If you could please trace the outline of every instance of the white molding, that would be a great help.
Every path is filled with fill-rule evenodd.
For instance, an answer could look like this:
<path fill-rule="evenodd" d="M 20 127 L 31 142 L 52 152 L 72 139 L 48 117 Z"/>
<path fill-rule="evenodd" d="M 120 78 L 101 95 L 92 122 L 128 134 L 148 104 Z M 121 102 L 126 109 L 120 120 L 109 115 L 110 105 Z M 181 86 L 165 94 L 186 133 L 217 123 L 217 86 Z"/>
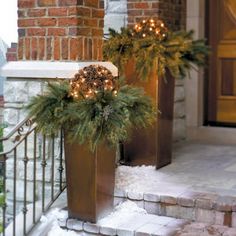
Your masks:
<path fill-rule="evenodd" d="M 74 74 L 78 72 L 78 70 L 90 65 L 100 65 L 105 67 L 111 71 L 114 76 L 118 76 L 118 69 L 110 62 L 87 61 L 85 62 L 67 62 L 45 61 L 13 61 L 7 63 L 0 68 L 0 76 L 6 77 L 7 79 L 20 80 L 24 79 L 25 80 L 29 79 L 33 80 L 40 79 L 42 80 L 47 79 L 68 79 L 73 78 Z"/>

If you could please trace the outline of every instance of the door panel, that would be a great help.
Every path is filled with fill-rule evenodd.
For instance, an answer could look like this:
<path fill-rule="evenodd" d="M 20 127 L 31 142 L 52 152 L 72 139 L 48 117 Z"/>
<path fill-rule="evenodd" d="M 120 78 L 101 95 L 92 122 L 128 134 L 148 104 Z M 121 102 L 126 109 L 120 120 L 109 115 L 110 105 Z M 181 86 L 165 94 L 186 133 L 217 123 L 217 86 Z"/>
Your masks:
<path fill-rule="evenodd" d="M 208 121 L 211 122 L 236 124 L 236 0 L 210 0 L 209 11 L 209 42 L 212 49 L 212 53 L 210 57 L 209 87 L 208 92 L 209 96 L 208 103 Z"/>

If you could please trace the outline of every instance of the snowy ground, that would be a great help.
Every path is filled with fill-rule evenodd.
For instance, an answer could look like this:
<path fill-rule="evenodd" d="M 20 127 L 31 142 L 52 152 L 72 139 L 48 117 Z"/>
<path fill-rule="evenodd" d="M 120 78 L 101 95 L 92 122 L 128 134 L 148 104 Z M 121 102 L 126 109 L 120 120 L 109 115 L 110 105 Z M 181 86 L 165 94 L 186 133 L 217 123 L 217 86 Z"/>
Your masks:
<path fill-rule="evenodd" d="M 115 227 L 125 222 L 128 222 L 130 218 L 131 218 L 136 214 L 142 215 L 143 214 L 147 214 L 147 212 L 143 209 L 138 207 L 134 202 L 127 200 L 121 204 L 116 207 L 115 208 L 111 214 L 101 219 L 96 223 L 104 226 Z M 65 230 L 61 229 L 58 223 L 58 219 L 66 219 L 67 217 L 67 212 L 65 211 L 61 211 L 58 209 L 53 209 L 47 216 L 43 216 L 40 221 L 48 225 L 50 222 L 51 228 L 47 234 L 47 236 L 81 236 L 84 234 L 82 233 L 76 233 L 73 231 Z"/>

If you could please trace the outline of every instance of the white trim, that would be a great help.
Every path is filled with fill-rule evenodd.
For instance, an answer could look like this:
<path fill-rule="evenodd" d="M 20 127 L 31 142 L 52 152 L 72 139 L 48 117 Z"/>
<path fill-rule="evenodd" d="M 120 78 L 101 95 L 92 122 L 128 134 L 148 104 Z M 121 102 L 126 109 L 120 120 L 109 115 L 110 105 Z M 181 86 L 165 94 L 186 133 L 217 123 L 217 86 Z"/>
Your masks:
<path fill-rule="evenodd" d="M 100 65 L 105 67 L 111 71 L 114 76 L 118 76 L 118 69 L 110 62 L 99 62 L 95 61 L 85 62 L 67 62 L 45 61 L 15 61 L 13 62 L 9 62 L 0 68 L 0 76 L 7 77 L 7 79 L 12 79 L 16 80 L 21 79 L 68 79 L 73 78 L 74 74 L 79 70 L 87 66 L 92 65 Z"/>

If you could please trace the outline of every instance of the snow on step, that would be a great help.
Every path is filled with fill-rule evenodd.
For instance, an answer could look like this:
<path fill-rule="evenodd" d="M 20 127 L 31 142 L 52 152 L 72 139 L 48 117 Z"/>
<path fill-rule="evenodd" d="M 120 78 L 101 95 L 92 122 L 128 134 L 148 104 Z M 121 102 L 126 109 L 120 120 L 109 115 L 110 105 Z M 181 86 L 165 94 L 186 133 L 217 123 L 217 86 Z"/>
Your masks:
<path fill-rule="evenodd" d="M 188 221 L 180 219 L 171 218 L 171 217 L 160 216 L 149 214 L 143 209 L 138 207 L 134 202 L 127 200 L 116 207 L 112 213 L 106 217 L 100 220 L 95 224 L 73 220 L 68 220 L 64 217 L 65 224 L 63 223 L 63 219 L 58 219 L 59 224 L 64 226 L 66 223 L 66 229 L 71 230 L 80 229 L 80 234 L 78 231 L 78 235 L 88 235 L 91 233 L 97 235 L 106 235 L 113 236 L 111 235 L 125 236 L 145 236 L 149 235 L 158 236 L 171 236 L 176 234 L 182 227 L 188 223 Z M 58 234 L 58 228 L 53 228 L 48 235 L 54 235 L 53 229 Z M 67 230 L 64 235 L 69 235 Z M 74 235 L 74 233 L 70 235 Z"/>

